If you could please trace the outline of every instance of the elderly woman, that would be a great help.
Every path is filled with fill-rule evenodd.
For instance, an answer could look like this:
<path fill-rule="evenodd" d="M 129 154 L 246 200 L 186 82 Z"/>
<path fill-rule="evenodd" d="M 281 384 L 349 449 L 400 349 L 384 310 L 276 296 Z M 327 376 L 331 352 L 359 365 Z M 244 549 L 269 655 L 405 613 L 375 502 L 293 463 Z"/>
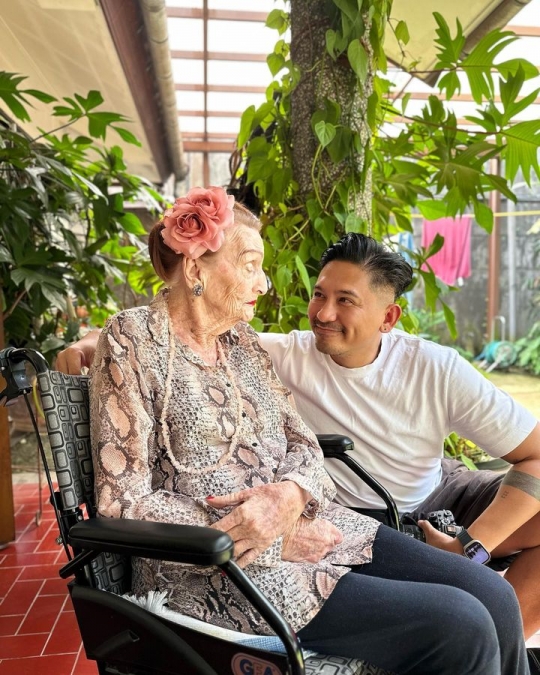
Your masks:
<path fill-rule="evenodd" d="M 248 321 L 253 318 L 256 301 L 267 289 L 262 263 L 264 253 L 259 220 L 220 188 L 195 189 L 176 202 L 150 234 L 149 245 L 153 267 L 167 285 L 148 306 L 126 310 L 112 318 L 101 335 L 91 372 L 91 418 L 98 508 L 100 515 L 208 526 L 230 533 L 238 562 L 296 630 L 305 647 L 345 656 L 355 656 L 397 673 L 471 673 L 516 675 L 528 673 L 517 602 L 509 585 L 490 570 L 415 541 L 332 502 L 336 490 L 323 467 L 322 454 L 315 437 L 298 416 Z M 259 615 L 219 570 L 137 559 L 133 565 L 134 592 L 141 595 L 152 589 L 167 590 L 169 607 L 219 626 L 260 634 L 269 632 Z"/>

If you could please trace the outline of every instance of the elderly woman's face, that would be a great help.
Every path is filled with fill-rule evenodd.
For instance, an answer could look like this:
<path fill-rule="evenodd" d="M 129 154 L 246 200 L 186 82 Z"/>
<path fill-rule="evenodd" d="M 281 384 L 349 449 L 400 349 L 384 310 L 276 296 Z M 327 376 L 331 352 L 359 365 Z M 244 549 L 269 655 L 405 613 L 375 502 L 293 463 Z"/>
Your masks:
<path fill-rule="evenodd" d="M 223 246 L 208 264 L 203 296 L 209 310 L 217 320 L 230 320 L 232 325 L 239 321 L 250 321 L 254 316 L 256 300 L 261 295 L 266 293 L 267 289 L 266 277 L 262 268 L 264 253 L 263 243 L 260 235 L 256 230 L 243 225 L 239 225 L 228 232 Z"/>

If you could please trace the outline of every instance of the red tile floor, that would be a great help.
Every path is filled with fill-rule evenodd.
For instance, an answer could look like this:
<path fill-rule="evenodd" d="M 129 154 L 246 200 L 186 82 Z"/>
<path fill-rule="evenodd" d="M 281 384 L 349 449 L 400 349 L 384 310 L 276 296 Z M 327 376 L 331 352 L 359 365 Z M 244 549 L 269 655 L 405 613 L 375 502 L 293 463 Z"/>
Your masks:
<path fill-rule="evenodd" d="M 34 483 L 14 485 L 16 541 L 0 551 L 0 675 L 97 675 L 96 663 L 86 660 L 65 580 L 59 579 L 58 570 L 66 559 L 63 549 L 55 542 L 58 532 L 53 510 L 48 501 L 48 487 L 43 488 L 43 513 L 41 523 L 36 527 L 35 516 L 38 506 L 38 486 Z"/>
<path fill-rule="evenodd" d="M 48 488 L 43 488 L 43 513 L 41 523 L 36 527 L 35 516 L 38 506 L 38 486 L 34 483 L 14 485 L 16 541 L 0 552 L 0 675 L 97 675 L 97 669 L 94 663 L 87 660 L 83 651 L 74 614 L 68 595 L 65 581 L 59 578 L 58 571 L 66 559 L 63 549 L 55 542 L 58 533 L 53 511 L 48 501 Z M 528 642 L 529 646 L 540 646 L 540 632 Z"/>

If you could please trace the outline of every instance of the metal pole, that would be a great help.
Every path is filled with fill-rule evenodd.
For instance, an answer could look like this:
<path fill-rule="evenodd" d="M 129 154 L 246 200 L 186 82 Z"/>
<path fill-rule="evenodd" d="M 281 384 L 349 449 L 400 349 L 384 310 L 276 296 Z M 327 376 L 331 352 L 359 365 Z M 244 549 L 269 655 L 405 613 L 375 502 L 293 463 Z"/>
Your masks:
<path fill-rule="evenodd" d="M 515 340 L 517 331 L 516 326 L 516 215 L 515 217 L 516 205 L 512 200 L 507 199 L 507 240 L 508 272 L 508 338 L 511 342 Z"/>
<path fill-rule="evenodd" d="M 493 229 L 489 239 L 488 286 L 486 335 L 489 339 L 490 332 L 495 318 L 499 313 L 500 299 L 499 278 L 500 280 L 500 237 L 499 218 L 495 215 Z M 491 191 L 489 199 L 490 203 L 490 207 L 494 213 L 500 212 L 500 191 Z M 497 159 L 491 159 L 491 173 L 495 175 L 499 175 L 499 163 Z"/>

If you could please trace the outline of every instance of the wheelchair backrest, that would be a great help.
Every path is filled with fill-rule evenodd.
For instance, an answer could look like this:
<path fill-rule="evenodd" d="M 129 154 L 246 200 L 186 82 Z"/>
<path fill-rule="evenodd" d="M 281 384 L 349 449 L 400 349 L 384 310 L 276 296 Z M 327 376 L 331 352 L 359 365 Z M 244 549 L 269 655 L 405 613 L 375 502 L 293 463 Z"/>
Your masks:
<path fill-rule="evenodd" d="M 91 449 L 89 419 L 89 378 L 85 376 L 71 376 L 55 371 L 47 371 L 37 374 L 38 384 L 54 466 L 56 473 L 60 500 L 56 500 L 62 518 L 67 520 L 68 527 L 83 516 L 82 508 L 86 510 L 86 515 L 91 518 L 96 516 L 94 493 L 94 478 Z M 90 584 L 96 588 L 120 594 L 129 590 L 131 586 L 131 567 L 128 559 L 120 555 L 109 553 L 102 553 L 91 563 Z"/>

